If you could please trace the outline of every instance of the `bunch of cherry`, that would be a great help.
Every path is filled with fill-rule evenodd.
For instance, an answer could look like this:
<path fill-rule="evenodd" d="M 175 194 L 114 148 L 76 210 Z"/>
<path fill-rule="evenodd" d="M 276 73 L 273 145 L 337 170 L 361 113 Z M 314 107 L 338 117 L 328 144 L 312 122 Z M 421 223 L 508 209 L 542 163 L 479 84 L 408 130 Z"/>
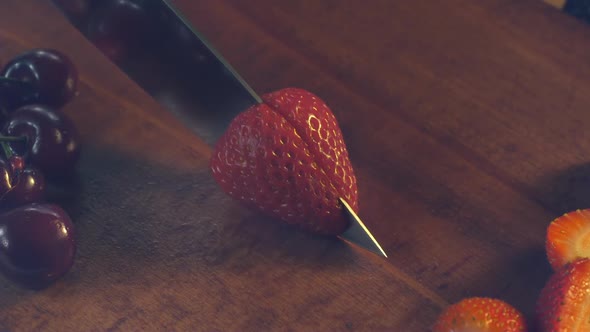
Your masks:
<path fill-rule="evenodd" d="M 9 279 L 27 288 L 38 289 L 46 287 L 65 274 L 73 264 L 76 248 L 74 228 L 69 216 L 61 207 L 45 200 L 46 184 L 54 181 L 58 183 L 73 173 L 80 152 L 78 134 L 71 121 L 59 110 L 77 94 L 78 74 L 70 59 L 58 51 L 47 49 L 34 49 L 17 56 L 4 65 L 0 74 L 0 271 Z"/>

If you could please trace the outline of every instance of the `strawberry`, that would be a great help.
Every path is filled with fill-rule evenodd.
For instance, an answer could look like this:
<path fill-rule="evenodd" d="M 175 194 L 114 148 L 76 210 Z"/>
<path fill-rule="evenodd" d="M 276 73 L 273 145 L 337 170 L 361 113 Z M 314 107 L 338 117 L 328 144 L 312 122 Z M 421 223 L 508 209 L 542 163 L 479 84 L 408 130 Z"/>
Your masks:
<path fill-rule="evenodd" d="M 211 158 L 210 166 L 214 177 L 223 190 L 232 197 L 284 222 L 317 234 L 334 235 L 342 233 L 348 226 L 339 197 L 345 199 L 354 211 L 358 213 L 358 199 L 356 179 L 341 132 L 334 115 L 328 107 L 319 97 L 305 90 L 294 88 L 287 88 L 262 96 L 263 103 L 252 106 L 234 119 L 216 145 Z"/>
<path fill-rule="evenodd" d="M 559 269 L 549 280 L 541 292 L 537 303 L 536 310 L 539 329 L 541 332 L 550 331 L 590 331 L 590 259 L 584 258 L 567 264 Z"/>
<path fill-rule="evenodd" d="M 465 299 L 447 308 L 439 317 L 433 328 L 433 332 L 453 332 L 470 331 L 493 332 L 519 332 L 527 330 L 526 323 L 523 315 L 513 307 L 503 301 L 498 299 L 478 297 L 474 297 Z"/>
<path fill-rule="evenodd" d="M 559 270 L 562 266 L 579 258 L 583 258 L 590 257 L 590 209 L 585 210 L 579 210 L 565 214 L 555 219 L 548 227 L 546 237 L 546 251 L 549 262 L 555 271 Z"/>

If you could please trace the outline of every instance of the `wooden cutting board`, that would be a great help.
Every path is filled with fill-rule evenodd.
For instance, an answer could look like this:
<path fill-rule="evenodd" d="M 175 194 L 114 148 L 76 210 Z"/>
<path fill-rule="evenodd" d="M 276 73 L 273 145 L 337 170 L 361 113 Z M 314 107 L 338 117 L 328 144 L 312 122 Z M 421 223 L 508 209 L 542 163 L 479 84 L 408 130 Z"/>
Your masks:
<path fill-rule="evenodd" d="M 282 328 L 333 329 L 353 327 L 420 326 L 420 320 L 432 320 L 444 301 L 383 261 L 349 248 L 338 240 L 318 238 L 299 233 L 249 213 L 232 202 L 218 189 L 207 168 L 209 148 L 162 109 L 123 75 L 68 25 L 51 6 L 42 1 L 4 1 L 0 15 L 4 28 L 1 33 L 3 62 L 19 52 L 35 47 L 52 47 L 62 50 L 73 58 L 80 71 L 82 83 L 79 97 L 63 110 L 74 119 L 83 136 L 84 148 L 76 181 L 53 200 L 64 205 L 74 220 L 79 236 L 79 252 L 74 269 L 61 281 L 43 292 L 30 292 L 15 288 L 7 282 L 2 283 L 0 327 L 10 330 L 252 330 Z M 411 283 L 397 281 L 397 274 Z"/>
<path fill-rule="evenodd" d="M 391 257 L 385 260 L 338 241 L 304 234 L 240 207 L 219 190 L 207 168 L 210 148 L 103 57 L 44 0 L 4 0 L 0 5 L 0 63 L 31 47 L 54 47 L 72 56 L 81 74 L 80 95 L 63 110 L 72 117 L 83 135 L 84 149 L 75 181 L 52 193 L 51 200 L 63 205 L 75 221 L 79 237 L 79 250 L 74 269 L 55 285 L 41 292 L 24 291 L 2 280 L 0 291 L 0 329 L 13 331 L 192 330 L 254 331 L 283 330 L 426 331 L 446 305 L 467 296 L 492 296 L 504 299 L 530 316 L 539 291 L 551 272 L 543 252 L 544 230 L 553 217 L 571 209 L 590 205 L 590 142 L 584 125 L 588 120 L 590 34 L 583 24 L 538 1 L 474 1 L 462 0 L 396 2 L 375 0 L 370 7 L 354 1 L 258 1 L 254 4 L 237 1 L 174 1 L 260 93 L 288 86 L 304 87 L 324 98 L 340 122 L 359 181 L 361 216 Z"/>
<path fill-rule="evenodd" d="M 261 0 L 253 7 L 238 1 L 195 3 L 180 0 L 176 2 L 258 91 L 269 91 L 279 86 L 300 86 L 316 92 L 330 104 L 341 124 L 361 182 L 361 214 L 390 254 L 390 262 L 451 303 L 465 296 L 481 295 L 501 297 L 530 315 L 539 292 L 550 272 L 543 249 L 546 225 L 555 217 L 567 211 L 590 206 L 588 134 L 580 128 L 588 119 L 588 36 L 587 25 L 539 1 L 422 1 L 404 2 L 376 1 L 366 7 L 350 1 L 336 3 L 303 1 L 281 4 Z"/>

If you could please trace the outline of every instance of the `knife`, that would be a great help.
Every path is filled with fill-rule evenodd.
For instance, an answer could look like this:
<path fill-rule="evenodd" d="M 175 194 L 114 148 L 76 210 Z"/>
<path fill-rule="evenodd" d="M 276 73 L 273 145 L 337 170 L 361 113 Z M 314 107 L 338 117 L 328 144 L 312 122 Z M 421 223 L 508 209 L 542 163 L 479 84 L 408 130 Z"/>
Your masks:
<path fill-rule="evenodd" d="M 136 2 L 130 0 L 108 1 L 51 0 L 74 26 L 133 80 L 166 108 L 170 110 L 183 120 L 193 122 L 191 128 L 201 123 L 200 134 L 206 133 L 205 140 L 212 144 L 236 114 L 257 103 L 263 103 L 257 94 L 221 54 L 190 23 L 169 0 L 160 0 Z M 340 198 L 344 213 L 349 221 L 349 228 L 338 237 L 348 242 L 387 258 L 386 253 L 366 226 L 352 209 L 346 200 Z M 212 108 L 224 110 L 225 118 L 209 117 Z M 202 111 L 195 118 L 187 118 L 187 114 L 191 114 L 196 102 Z M 152 77 L 147 77 L 143 73 L 147 62 L 153 70 Z M 172 85 L 167 82 L 153 79 L 154 76 L 161 78 L 171 77 L 175 80 Z M 129 36 L 129 30 L 136 32 L 137 36 Z M 175 100 L 185 101 L 180 106 Z M 143 64 L 142 70 L 138 70 L 138 64 Z M 161 66 L 171 62 L 172 66 Z M 132 42 L 143 40 L 141 44 Z M 194 86 L 200 82 L 199 88 Z M 233 101 L 227 106 L 227 101 Z M 200 92 L 195 96 L 194 91 Z"/>

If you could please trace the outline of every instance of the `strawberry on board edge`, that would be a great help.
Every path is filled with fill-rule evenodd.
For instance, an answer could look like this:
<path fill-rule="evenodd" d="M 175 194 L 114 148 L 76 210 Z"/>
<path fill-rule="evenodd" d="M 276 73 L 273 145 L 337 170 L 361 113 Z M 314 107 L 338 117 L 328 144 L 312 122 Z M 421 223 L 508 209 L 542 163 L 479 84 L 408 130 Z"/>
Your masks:
<path fill-rule="evenodd" d="M 308 91 L 296 88 L 287 88 L 261 96 L 264 102 L 253 106 L 237 116 L 217 143 L 213 152 L 210 165 L 214 177 L 223 190 L 232 197 L 271 216 L 310 232 L 328 235 L 341 234 L 348 226 L 339 198 L 344 198 L 354 211 L 358 213 L 358 197 L 356 179 L 340 129 L 332 112 L 320 98 Z"/>
<path fill-rule="evenodd" d="M 578 210 L 567 213 L 553 220 L 547 229 L 546 238 L 546 251 L 549 262 L 555 271 L 559 269 L 564 265 L 577 259 L 582 258 L 590 257 L 590 208 L 583 210 Z"/>
<path fill-rule="evenodd" d="M 567 331 L 590 331 L 590 259 L 580 259 L 564 266 L 552 275 L 541 292 L 537 302 L 536 309 L 538 327 L 540 332 Z"/>
<path fill-rule="evenodd" d="M 464 331 L 509 332 L 522 332 L 527 331 L 526 321 L 523 315 L 513 307 L 504 301 L 498 299 L 482 297 L 474 297 L 464 299 L 448 307 L 439 317 L 434 325 L 433 332 L 457 332 Z"/>

